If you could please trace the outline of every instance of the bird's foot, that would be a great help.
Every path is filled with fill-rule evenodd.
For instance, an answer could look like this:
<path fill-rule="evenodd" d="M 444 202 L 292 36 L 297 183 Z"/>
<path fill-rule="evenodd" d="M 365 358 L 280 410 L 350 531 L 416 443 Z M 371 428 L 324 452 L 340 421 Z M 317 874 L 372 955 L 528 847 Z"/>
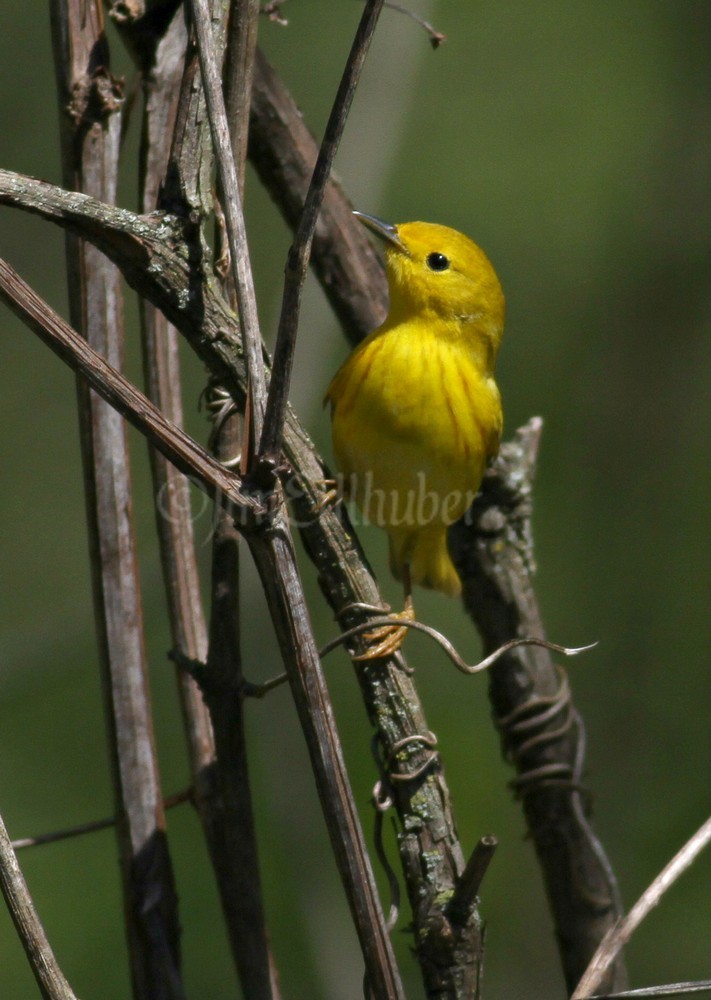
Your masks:
<path fill-rule="evenodd" d="M 322 495 L 319 500 L 314 503 L 312 507 L 312 513 L 316 517 L 327 507 L 342 502 L 344 497 L 338 480 L 334 479 L 325 479 L 316 482 L 316 485 L 321 486 L 325 491 Z"/>
<path fill-rule="evenodd" d="M 401 648 L 408 631 L 408 627 L 397 622 L 410 621 L 415 621 L 415 614 L 412 602 L 408 599 L 402 612 L 392 613 L 388 617 L 392 620 L 392 624 L 383 625 L 370 632 L 364 633 L 364 637 L 369 644 L 369 648 L 364 652 L 351 657 L 354 662 L 366 661 L 391 656 Z"/>

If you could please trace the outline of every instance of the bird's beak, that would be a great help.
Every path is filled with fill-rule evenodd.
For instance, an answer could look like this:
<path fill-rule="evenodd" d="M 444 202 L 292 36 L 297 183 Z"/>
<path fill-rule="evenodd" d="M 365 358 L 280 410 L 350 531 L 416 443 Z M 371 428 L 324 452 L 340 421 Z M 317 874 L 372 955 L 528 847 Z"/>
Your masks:
<path fill-rule="evenodd" d="M 352 212 L 358 219 L 362 223 L 377 236 L 387 243 L 401 251 L 405 251 L 405 247 L 398 234 L 397 226 L 386 222 L 374 216 L 357 211 Z"/>

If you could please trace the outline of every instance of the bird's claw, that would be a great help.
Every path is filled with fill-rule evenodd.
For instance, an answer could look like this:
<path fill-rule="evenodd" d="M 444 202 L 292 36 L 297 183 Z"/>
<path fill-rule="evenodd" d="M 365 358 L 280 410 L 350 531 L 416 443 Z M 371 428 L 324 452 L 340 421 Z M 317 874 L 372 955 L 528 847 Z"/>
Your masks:
<path fill-rule="evenodd" d="M 318 481 L 314 484 L 324 488 L 324 492 L 320 498 L 312 506 L 312 513 L 316 518 L 327 506 L 335 506 L 343 501 L 344 497 L 341 483 L 336 479 L 326 479 Z"/>
<path fill-rule="evenodd" d="M 408 631 L 408 627 L 397 622 L 402 621 L 415 621 L 414 607 L 408 602 L 402 612 L 391 614 L 392 624 L 383 625 L 370 632 L 364 633 L 365 640 L 369 643 L 369 647 L 365 652 L 351 656 L 354 663 L 392 656 L 401 648 Z"/>

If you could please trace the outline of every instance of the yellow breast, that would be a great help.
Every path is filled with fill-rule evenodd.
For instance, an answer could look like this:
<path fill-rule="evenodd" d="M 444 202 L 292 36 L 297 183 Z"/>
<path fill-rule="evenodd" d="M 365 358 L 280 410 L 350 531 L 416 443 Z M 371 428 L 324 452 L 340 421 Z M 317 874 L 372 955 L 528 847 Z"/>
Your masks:
<path fill-rule="evenodd" d="M 498 447 L 502 421 L 499 394 L 493 379 L 483 374 L 462 338 L 447 337 L 431 325 L 412 321 L 375 332 L 354 352 L 336 376 L 327 394 L 332 406 L 334 453 L 349 495 L 358 502 L 364 515 L 381 526 L 397 525 L 409 508 L 430 514 L 426 521 L 450 524 L 465 511 L 478 488 L 485 463 Z"/>

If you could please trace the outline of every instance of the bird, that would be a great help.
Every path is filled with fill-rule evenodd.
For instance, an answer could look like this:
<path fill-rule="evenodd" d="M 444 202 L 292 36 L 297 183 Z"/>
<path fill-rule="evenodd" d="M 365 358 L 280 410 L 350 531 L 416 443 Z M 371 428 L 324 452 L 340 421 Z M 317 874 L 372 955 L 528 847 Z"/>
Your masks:
<path fill-rule="evenodd" d="M 388 316 L 352 352 L 332 379 L 324 400 L 331 410 L 333 452 L 345 498 L 354 501 L 366 520 L 387 531 L 391 572 L 404 585 L 404 611 L 391 616 L 392 625 L 370 633 L 370 648 L 357 659 L 371 659 L 393 654 L 402 644 L 408 626 L 397 623 L 415 618 L 411 587 L 416 584 L 454 597 L 461 593 L 461 582 L 447 548 L 447 528 L 464 514 L 477 494 L 487 462 L 498 453 L 503 421 L 501 397 L 493 375 L 505 320 L 505 299 L 497 274 L 484 252 L 467 236 L 447 226 L 419 221 L 393 225 L 371 214 L 353 213 L 383 243 L 389 298 Z"/>

